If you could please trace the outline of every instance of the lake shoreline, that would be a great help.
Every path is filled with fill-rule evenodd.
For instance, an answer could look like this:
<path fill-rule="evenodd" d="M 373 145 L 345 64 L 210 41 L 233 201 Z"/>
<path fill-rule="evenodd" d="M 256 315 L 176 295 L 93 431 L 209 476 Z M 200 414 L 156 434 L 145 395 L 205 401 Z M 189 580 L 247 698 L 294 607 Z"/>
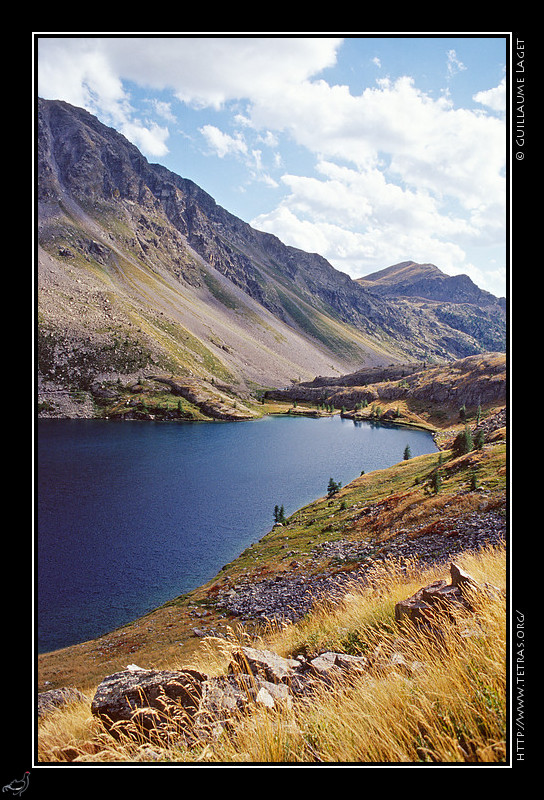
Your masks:
<path fill-rule="evenodd" d="M 221 571 L 248 543 L 271 530 L 273 505 L 284 505 L 288 515 L 325 492 L 329 473 L 345 482 L 361 473 L 401 459 L 405 444 L 404 435 L 398 442 L 398 425 L 350 425 L 336 413 L 314 421 L 284 414 L 266 414 L 269 424 L 245 427 L 244 435 L 237 426 L 189 426 L 185 432 L 177 426 L 142 426 L 136 421 L 110 426 L 110 420 L 46 420 L 37 438 L 40 449 L 38 498 L 40 603 L 49 616 L 58 613 L 55 587 L 58 582 L 65 609 L 66 625 L 70 614 L 84 618 L 94 619 L 78 586 L 77 563 L 62 561 L 85 547 L 85 570 L 78 582 L 98 597 L 102 595 L 101 583 L 114 568 L 121 605 L 131 605 L 131 595 L 163 595 L 163 599 L 146 604 L 150 610 L 179 595 L 179 584 L 201 585 L 208 577 Z M 186 457 L 200 441 L 218 466 L 205 465 L 213 477 L 209 491 Z M 428 452 L 437 447 L 428 431 L 409 431 L 417 452 Z M 124 561 L 139 570 L 138 563 L 154 564 L 153 571 L 129 581 Z M 202 537 L 214 565 L 204 568 L 195 549 Z M 241 503 L 232 496 L 223 469 L 243 493 Z M 150 525 L 153 532 L 139 545 L 136 530 Z M 240 448 L 247 448 L 247 463 L 233 464 Z M 208 515 L 218 505 L 219 527 Z M 198 497 L 206 497 L 208 509 L 194 503 Z M 116 540 L 107 542 L 108 530 L 116 531 Z M 172 547 L 178 548 L 166 559 L 159 548 L 169 552 Z M 201 573 L 190 577 L 193 562 Z M 40 643 L 40 650 L 48 653 L 52 649 Z M 177 585 L 168 592 L 170 582 Z M 62 503 L 69 503 L 65 513 Z"/>
<path fill-rule="evenodd" d="M 174 664 L 197 664 L 199 651 L 206 636 L 229 638 L 265 630 L 269 623 L 256 612 L 256 603 L 268 585 L 278 592 L 283 584 L 290 590 L 307 574 L 306 587 L 313 585 L 312 573 L 326 578 L 327 573 L 356 577 L 350 570 L 351 548 L 359 549 L 358 537 L 338 540 L 329 533 L 324 541 L 331 542 L 321 553 L 333 558 L 327 570 L 313 566 L 303 554 L 308 521 L 315 527 L 323 514 L 336 516 L 346 499 L 349 508 L 342 514 L 352 515 L 358 504 L 361 491 L 370 492 L 360 511 L 380 508 L 399 478 L 407 489 L 399 488 L 401 497 L 406 490 L 419 495 L 424 487 L 423 477 L 440 455 L 436 453 L 414 458 L 353 480 L 343 488 L 331 508 L 326 497 L 320 497 L 291 515 L 285 528 L 272 529 L 256 547 L 251 547 L 217 572 L 215 576 L 193 590 L 177 596 L 129 622 L 93 639 L 53 651 L 40 653 L 37 658 L 37 691 L 69 685 L 92 688 L 103 676 L 126 668 L 127 664 L 134 662 L 145 668 L 165 668 Z M 501 510 L 504 499 L 498 465 L 504 460 L 504 442 L 497 431 L 496 438 L 491 434 L 491 445 L 481 453 L 489 463 L 489 472 L 497 486 L 484 489 L 478 502 L 497 509 L 496 523 L 504 526 L 505 518 Z M 402 537 L 390 539 L 391 557 L 396 551 L 394 547 L 409 548 L 409 557 L 424 556 L 426 538 L 412 539 L 409 534 L 404 545 Z M 233 601 L 244 604 L 254 615 L 254 619 L 243 619 L 221 607 L 223 595 L 227 606 Z M 290 537 L 284 566 L 273 564 L 275 543 L 285 536 Z M 455 524 L 455 515 L 463 512 L 457 499 L 451 513 L 439 515 L 439 526 Z M 429 554 L 432 559 L 442 539 L 439 529 L 429 530 Z M 475 535 L 487 537 L 488 528 L 482 518 Z M 463 540 L 459 536 L 442 540 L 452 546 L 463 546 Z M 373 558 L 383 558 L 382 545 L 377 544 Z M 472 524 L 468 515 L 462 527 L 470 534 Z M 361 553 L 354 553 L 355 563 L 361 564 Z M 461 492 L 461 503 L 466 503 L 470 496 Z M 229 599 L 230 590 L 236 587 L 236 595 Z M 295 548 L 297 552 L 290 555 L 290 548 Z M 448 503 L 446 492 L 443 502 Z"/>

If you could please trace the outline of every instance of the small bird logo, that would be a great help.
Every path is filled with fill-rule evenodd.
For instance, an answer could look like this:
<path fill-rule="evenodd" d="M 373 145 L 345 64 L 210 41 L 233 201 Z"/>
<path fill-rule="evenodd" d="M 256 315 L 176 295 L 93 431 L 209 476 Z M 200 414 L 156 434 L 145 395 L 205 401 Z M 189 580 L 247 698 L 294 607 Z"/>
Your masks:
<path fill-rule="evenodd" d="M 29 782 L 30 773 L 26 771 L 22 779 L 18 780 L 14 780 L 10 783 L 3 786 L 2 791 L 9 791 L 15 796 L 19 796 L 28 788 Z"/>

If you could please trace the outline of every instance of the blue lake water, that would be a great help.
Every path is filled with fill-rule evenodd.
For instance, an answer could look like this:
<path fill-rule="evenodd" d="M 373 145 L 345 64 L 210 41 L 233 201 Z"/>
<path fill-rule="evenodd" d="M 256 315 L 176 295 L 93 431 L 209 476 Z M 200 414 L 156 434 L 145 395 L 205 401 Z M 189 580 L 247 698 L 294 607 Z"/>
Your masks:
<path fill-rule="evenodd" d="M 36 634 L 39 653 L 95 638 L 206 582 L 250 545 L 272 529 L 274 505 L 284 505 L 286 516 L 326 493 L 330 476 L 344 485 L 362 473 L 401 462 L 407 444 L 413 456 L 437 451 L 431 436 L 425 432 L 344 420 L 337 416 L 318 419 L 282 416 L 248 422 L 214 423 L 105 422 L 94 420 L 39 420 L 36 431 L 36 520 L 35 543 L 37 582 Z"/>

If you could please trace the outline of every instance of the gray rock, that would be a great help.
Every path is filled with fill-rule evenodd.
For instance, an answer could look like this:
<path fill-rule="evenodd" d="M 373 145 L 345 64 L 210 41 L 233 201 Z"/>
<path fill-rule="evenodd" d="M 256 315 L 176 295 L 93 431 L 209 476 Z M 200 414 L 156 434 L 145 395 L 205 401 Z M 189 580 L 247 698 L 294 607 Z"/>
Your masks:
<path fill-rule="evenodd" d="M 420 589 L 413 595 L 405 600 L 398 602 L 395 607 L 395 619 L 399 622 L 405 617 L 417 624 L 423 623 L 431 626 L 436 618 L 437 611 L 451 617 L 461 610 L 472 612 L 474 607 L 470 599 L 470 592 L 485 591 L 489 594 L 489 587 L 481 587 L 471 576 L 453 563 L 450 565 L 451 583 L 447 584 L 446 580 L 438 580 L 427 586 Z"/>
<path fill-rule="evenodd" d="M 251 673 L 273 683 L 285 683 L 301 670 L 301 662 L 294 659 L 287 659 L 267 650 L 258 650 L 248 647 L 242 647 L 233 654 L 231 664 L 229 668 L 231 672 Z"/>
<path fill-rule="evenodd" d="M 37 699 L 37 704 L 38 716 L 42 717 L 47 713 L 55 709 L 71 703 L 89 700 L 80 690 L 70 687 L 64 687 L 57 689 L 49 690 L 38 694 Z"/>
<path fill-rule="evenodd" d="M 142 731 L 154 731 L 159 735 L 163 733 L 170 733 L 170 722 L 173 720 L 185 722 L 196 715 L 202 694 L 202 684 L 206 676 L 195 670 L 164 671 L 154 670 L 127 670 L 106 677 L 98 687 L 91 704 L 91 710 L 94 715 L 101 719 L 107 729 L 114 735 L 122 732 L 128 735 L 141 735 Z"/>

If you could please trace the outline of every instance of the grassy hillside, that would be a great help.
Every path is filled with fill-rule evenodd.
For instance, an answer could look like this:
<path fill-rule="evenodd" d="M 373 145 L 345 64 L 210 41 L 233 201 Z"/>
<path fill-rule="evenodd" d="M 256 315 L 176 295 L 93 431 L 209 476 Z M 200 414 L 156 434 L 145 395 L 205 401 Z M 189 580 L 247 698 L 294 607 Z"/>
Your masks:
<path fill-rule="evenodd" d="M 402 637 L 403 659 L 396 668 L 324 684 L 300 702 L 280 704 L 272 708 L 256 707 L 254 713 L 235 718 L 228 732 L 215 741 L 190 749 L 179 743 L 161 746 L 110 737 L 89 713 L 89 703 L 81 701 L 50 713 L 40 724 L 38 761 L 47 762 L 254 763 L 501 763 L 507 758 L 506 728 L 507 689 L 505 671 L 506 644 L 504 599 L 497 597 L 476 604 L 477 621 L 459 618 L 457 625 L 450 621 L 439 644 L 420 634 Z M 231 629 L 229 637 L 205 639 L 194 661 L 213 675 L 225 673 L 230 655 L 240 642 L 270 648 L 282 655 L 332 650 L 356 655 L 369 654 L 390 658 L 399 648 L 400 633 L 394 622 L 394 604 L 428 583 L 445 576 L 445 568 L 420 569 L 415 562 L 409 572 L 395 564 L 378 565 L 372 573 L 373 584 L 365 587 L 355 582 L 341 602 L 319 604 L 311 614 L 295 625 L 270 630 L 251 638 Z M 500 549 L 491 549 L 457 558 L 457 563 L 479 580 L 490 582 L 504 591 L 506 584 L 505 553 Z M 170 668 L 182 667 L 175 662 L 170 662 Z"/>
<path fill-rule="evenodd" d="M 501 543 L 506 521 L 506 429 L 491 425 L 489 412 L 485 444 L 462 454 L 447 446 L 439 453 L 404 460 L 388 469 L 364 474 L 329 497 L 325 495 L 300 510 L 225 566 L 215 579 L 126 626 L 93 641 L 38 657 L 38 690 L 74 685 L 91 698 L 100 680 L 134 662 L 140 667 L 179 669 L 191 666 L 210 674 L 222 674 L 233 646 L 241 642 L 269 648 L 284 656 L 310 655 L 330 650 L 355 654 L 392 649 L 400 636 L 394 620 L 394 603 L 446 573 L 452 557 L 478 579 L 503 588 L 506 580 L 506 553 Z M 154 749 L 112 740 L 90 715 L 87 701 L 51 713 L 39 724 L 40 760 L 262 762 L 408 761 L 497 762 L 505 759 L 505 611 L 503 599 L 496 598 L 479 610 L 480 628 L 467 637 L 454 626 L 447 647 L 436 652 L 427 639 L 413 641 L 413 660 L 426 666 L 414 675 L 397 674 L 323 689 L 311 702 L 264 710 L 239 721 L 230 734 L 195 751 L 180 747 Z M 286 608 L 301 598 L 300 586 L 315 587 L 310 607 L 293 620 L 274 621 L 266 608 L 254 608 L 280 596 Z M 443 433 L 444 445 L 451 445 L 465 423 L 457 419 Z M 331 603 L 330 586 L 341 587 L 343 598 Z"/>

